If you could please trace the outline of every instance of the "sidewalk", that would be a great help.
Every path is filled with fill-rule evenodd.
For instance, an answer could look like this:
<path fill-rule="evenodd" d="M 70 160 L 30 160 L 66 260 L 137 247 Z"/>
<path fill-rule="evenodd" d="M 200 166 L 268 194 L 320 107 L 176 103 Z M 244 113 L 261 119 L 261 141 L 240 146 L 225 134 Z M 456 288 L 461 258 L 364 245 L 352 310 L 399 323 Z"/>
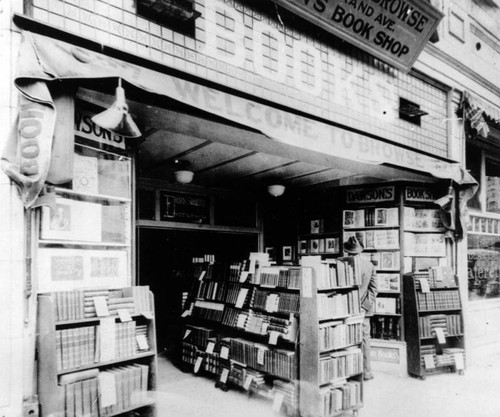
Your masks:
<path fill-rule="evenodd" d="M 466 370 L 463 376 L 453 373 L 429 376 L 424 381 L 407 376 L 400 377 L 381 372 L 375 374 L 375 379 L 365 383 L 364 406 L 359 412 L 359 417 L 500 417 L 500 357 L 483 364 Z M 158 408 L 158 416 L 195 417 L 280 417 L 272 409 L 272 403 L 268 400 L 249 396 L 239 390 L 231 390 L 224 392 L 214 387 L 214 380 L 195 376 L 190 373 L 182 373 L 163 357 L 159 357 L 158 388 L 157 398 Z"/>

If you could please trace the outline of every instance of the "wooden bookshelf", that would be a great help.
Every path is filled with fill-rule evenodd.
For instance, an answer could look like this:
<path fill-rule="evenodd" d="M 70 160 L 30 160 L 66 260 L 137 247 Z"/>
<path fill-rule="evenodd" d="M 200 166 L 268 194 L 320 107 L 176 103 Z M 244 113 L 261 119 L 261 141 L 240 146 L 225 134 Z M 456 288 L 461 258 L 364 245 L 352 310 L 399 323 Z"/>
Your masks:
<path fill-rule="evenodd" d="M 408 373 L 413 376 L 423 379 L 428 375 L 445 372 L 455 371 L 462 373 L 464 366 L 465 348 L 464 339 L 464 325 L 459 290 L 456 284 L 456 277 L 451 273 L 447 274 L 448 278 L 441 280 L 436 280 L 433 271 L 451 270 L 450 269 L 437 267 L 428 272 L 421 272 L 404 275 L 405 332 L 406 336 Z"/>
<path fill-rule="evenodd" d="M 136 288 L 141 288 L 143 294 L 147 293 L 148 311 L 130 311 L 130 322 L 126 316 L 123 323 L 118 315 L 61 320 L 58 311 L 62 307 L 56 300 L 56 292 L 38 295 L 38 335 L 37 339 L 38 365 L 38 390 L 40 401 L 41 417 L 73 415 L 80 415 L 81 408 L 89 407 L 85 400 L 95 403 L 97 415 L 114 416 L 143 408 L 143 415 L 156 416 L 154 401 L 149 398 L 147 393 L 156 389 L 156 379 L 157 361 L 153 295 L 146 287 L 132 287 L 131 292 Z M 119 385 L 115 379 L 116 404 L 101 408 L 102 385 L 96 383 L 102 373 L 110 374 L 116 370 L 123 372 L 123 380 L 130 380 L 129 384 Z M 110 319 L 115 330 L 113 353 L 116 358 L 100 360 L 103 346 L 100 342 L 100 324 L 102 319 Z M 96 391 L 87 393 L 88 397 L 81 393 L 82 381 L 94 380 Z M 78 392 L 79 398 L 70 401 L 67 390 L 70 385 Z M 138 333 L 143 334 L 147 346 L 138 343 Z M 61 378 L 76 378 L 76 382 L 65 384 Z M 90 371 L 93 375 L 81 380 L 77 377 Z M 81 332 L 90 325 L 93 334 Z M 130 331 L 126 333 L 120 324 L 127 324 Z M 77 306 L 71 304 L 70 309 L 75 311 Z M 62 336 L 63 330 L 67 332 L 67 339 Z M 140 303 L 136 303 L 134 298 L 135 310 Z"/>
<path fill-rule="evenodd" d="M 352 292 L 356 295 L 353 310 L 341 316 L 325 319 L 321 311 L 319 298 L 321 291 L 318 287 L 318 282 L 324 282 L 324 277 L 319 277 L 326 272 L 320 256 L 302 257 L 302 265 L 304 269 L 301 296 L 301 321 L 306 324 L 300 328 L 300 416 L 305 417 L 325 417 L 339 415 L 351 411 L 355 416 L 363 404 L 363 372 L 361 347 L 363 318 L 359 303 L 358 285 L 350 285 L 332 290 L 336 292 Z M 354 365 L 341 370 L 345 378 L 341 378 L 337 375 L 327 375 L 322 367 L 323 361 L 335 361 L 335 357 L 349 357 L 351 354 L 354 358 Z M 355 403 L 349 404 L 345 397 L 350 390 L 357 390 Z M 355 334 L 355 339 L 345 343 L 344 337 L 346 333 Z M 339 260 L 353 266 L 354 259 L 350 256 Z M 335 394 L 339 395 L 342 400 L 340 404 L 334 405 Z M 355 331 L 345 329 L 349 326 L 355 326 Z M 328 410 L 325 404 L 331 405 Z M 356 274 L 355 266 L 352 271 Z"/>

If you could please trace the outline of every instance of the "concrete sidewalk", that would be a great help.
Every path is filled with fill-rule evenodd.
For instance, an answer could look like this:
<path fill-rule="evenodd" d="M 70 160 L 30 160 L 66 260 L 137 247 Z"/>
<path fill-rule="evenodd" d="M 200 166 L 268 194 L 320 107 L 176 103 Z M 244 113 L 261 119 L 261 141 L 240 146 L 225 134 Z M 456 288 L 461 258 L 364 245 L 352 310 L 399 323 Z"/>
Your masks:
<path fill-rule="evenodd" d="M 359 417 L 500 417 L 500 356 L 479 366 L 468 368 L 463 375 L 452 373 L 433 375 L 423 380 L 413 378 L 408 376 L 400 377 L 384 372 L 375 373 L 375 379 L 364 383 L 364 406 L 359 412 Z M 272 402 L 254 396 L 250 397 L 243 392 L 236 390 L 222 391 L 214 387 L 214 380 L 208 378 L 195 376 L 190 373 L 182 373 L 167 360 L 160 356 L 159 363 L 157 400 L 158 408 L 158 416 L 193 417 L 277 417 L 281 415 L 272 411 Z"/>

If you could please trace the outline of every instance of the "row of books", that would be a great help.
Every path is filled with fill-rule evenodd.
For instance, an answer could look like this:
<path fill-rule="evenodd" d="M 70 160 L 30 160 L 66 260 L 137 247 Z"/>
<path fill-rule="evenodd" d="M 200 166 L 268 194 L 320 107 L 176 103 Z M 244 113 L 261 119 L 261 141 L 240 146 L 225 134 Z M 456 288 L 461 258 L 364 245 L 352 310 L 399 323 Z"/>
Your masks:
<path fill-rule="evenodd" d="M 298 253 L 303 254 L 334 253 L 332 254 L 340 253 L 339 238 L 331 237 L 326 238 L 304 239 L 298 241 Z"/>
<path fill-rule="evenodd" d="M 137 326 L 135 321 L 120 323 L 114 323 L 114 327 L 108 328 L 107 326 L 104 331 L 101 326 L 88 326 L 56 330 L 56 339 L 55 337 L 57 366 L 58 371 L 68 370 L 99 362 L 132 357 L 141 351 L 150 349 L 147 334 L 147 325 L 141 325 Z"/>
<path fill-rule="evenodd" d="M 196 300 L 192 305 L 192 316 L 207 320 L 219 322 L 222 321 L 224 310 L 225 304 L 223 303 L 212 302 L 210 301 Z"/>
<path fill-rule="evenodd" d="M 340 322 L 328 322 L 319 325 L 318 335 L 320 351 L 324 351 L 343 348 L 347 346 L 357 344 L 362 342 L 362 331 L 363 321 L 362 317 L 353 317 Z"/>
<path fill-rule="evenodd" d="M 232 282 L 210 281 L 200 281 L 197 292 L 197 298 L 201 298 L 207 300 L 217 301 L 235 304 L 240 290 L 243 286 L 241 284 Z"/>
<path fill-rule="evenodd" d="M 343 228 L 358 228 L 378 226 L 395 226 L 399 225 L 399 210 L 396 206 L 392 208 L 373 208 L 354 210 L 343 210 Z"/>
<path fill-rule="evenodd" d="M 399 241 L 399 230 L 395 229 L 384 229 L 380 230 L 353 231 L 345 230 L 343 234 L 343 241 L 347 242 L 350 237 L 356 237 L 361 244 L 363 245 L 364 249 L 399 249 L 400 246 Z"/>
<path fill-rule="evenodd" d="M 321 263 L 321 270 L 317 279 L 317 289 L 327 289 L 341 287 L 355 286 L 360 284 L 359 272 L 359 258 L 355 257 L 350 257 L 348 259 L 344 258 L 325 260 Z"/>
<path fill-rule="evenodd" d="M 259 267 L 252 278 L 252 283 L 268 287 L 276 287 L 292 289 L 300 289 L 301 277 L 302 273 L 300 268 L 276 266 Z"/>
<path fill-rule="evenodd" d="M 243 311 L 235 308 L 227 307 L 221 324 L 231 327 L 240 329 L 250 333 L 265 335 L 269 334 L 272 332 L 278 333 L 283 338 L 289 340 L 293 337 L 293 320 L 273 316 L 263 313 L 251 310 Z"/>
<path fill-rule="evenodd" d="M 262 391 L 267 388 L 265 384 L 265 373 L 254 369 L 248 368 L 241 364 L 236 363 L 232 363 L 228 373 L 227 381 L 232 384 L 243 388 L 252 391 L 257 392 Z"/>
<path fill-rule="evenodd" d="M 332 295 L 320 293 L 317 296 L 318 316 L 320 320 L 346 316 L 351 315 L 359 315 L 361 312 L 359 296 L 359 292 L 357 289 L 351 291 L 346 294 L 334 294 Z"/>
<path fill-rule="evenodd" d="M 63 392 L 63 397 L 64 412 L 60 414 L 66 417 L 87 416 L 92 417 L 113 415 L 123 410 L 146 404 L 147 397 L 149 366 L 139 364 L 130 365 L 112 368 L 101 371 L 94 369 L 67 374 L 60 376 L 58 383 Z"/>
<path fill-rule="evenodd" d="M 357 375 L 363 372 L 363 357 L 361 349 L 357 347 L 353 347 L 344 350 L 340 350 L 326 355 L 321 355 L 319 359 L 319 384 L 325 384 L 334 381 L 340 378 L 348 378 L 352 376 Z"/>
<path fill-rule="evenodd" d="M 362 391 L 361 383 L 357 381 L 348 381 L 344 380 L 336 384 L 320 388 L 319 392 L 321 401 L 320 414 L 321 417 L 329 417 L 343 410 L 348 410 L 361 405 L 361 389 Z"/>
<path fill-rule="evenodd" d="M 295 352 L 290 350 L 270 348 L 266 345 L 239 338 L 230 338 L 230 358 L 246 365 L 254 369 L 268 373 L 281 378 L 292 380 L 297 378 L 297 362 Z"/>
<path fill-rule="evenodd" d="M 200 347 L 203 350 L 207 347 L 209 340 L 215 338 L 215 332 L 213 329 L 199 326 L 189 325 L 185 325 L 185 332 L 183 338 L 184 341 Z"/>
<path fill-rule="evenodd" d="M 68 291 L 60 291 L 51 293 L 56 309 L 56 321 L 78 320 L 100 316 L 111 315 L 117 315 L 119 310 L 126 310 L 131 314 L 140 314 L 146 312 L 152 312 L 152 305 L 150 299 L 149 286 L 137 286 L 113 290 L 103 289 L 79 289 Z M 100 312 L 95 308 L 101 308 Z"/>
<path fill-rule="evenodd" d="M 298 410 L 299 406 L 298 381 L 284 381 L 276 378 L 273 382 L 273 390 L 275 395 L 280 394 L 283 399 L 283 405 L 289 410 L 288 414 L 292 416 L 294 410 Z"/>
<path fill-rule="evenodd" d="M 370 330 L 370 334 L 371 338 L 375 339 L 394 340 L 401 340 L 401 330 L 399 324 L 400 317 L 387 317 L 375 316 L 370 318 L 371 325 Z"/>
<path fill-rule="evenodd" d="M 428 370 L 440 367 L 451 366 L 457 366 L 457 359 L 461 362 L 461 366 L 463 369 L 463 362 L 465 358 L 465 350 L 462 348 L 443 348 L 442 353 L 438 354 L 434 345 L 425 345 L 421 347 L 421 364 L 422 368 Z"/>
<path fill-rule="evenodd" d="M 405 229 L 414 229 L 426 231 L 440 231 L 444 230 L 444 228 L 440 215 L 439 209 L 422 208 L 404 207 L 404 223 Z"/>
<path fill-rule="evenodd" d="M 425 338 L 434 337 L 436 334 L 436 328 L 442 328 L 444 335 L 451 336 L 460 335 L 463 333 L 462 320 L 461 315 L 457 314 L 452 314 L 448 315 L 442 314 L 436 315 L 431 315 L 419 317 L 420 331 L 420 337 Z"/>
<path fill-rule="evenodd" d="M 220 373 L 221 367 L 220 353 L 215 351 L 210 353 L 206 352 L 193 343 L 183 342 L 182 345 L 182 362 L 195 366 L 194 372 L 204 371 L 216 375 Z"/>
<path fill-rule="evenodd" d="M 440 291 L 425 293 L 418 292 L 417 295 L 418 308 L 420 311 L 435 310 L 457 309 L 461 309 L 460 298 L 458 290 L 440 290 Z"/>
<path fill-rule="evenodd" d="M 253 294 L 250 305 L 253 308 L 265 311 L 271 313 L 275 312 L 293 314 L 299 312 L 300 306 L 300 295 L 297 293 L 276 293 L 260 289 L 256 289 Z"/>

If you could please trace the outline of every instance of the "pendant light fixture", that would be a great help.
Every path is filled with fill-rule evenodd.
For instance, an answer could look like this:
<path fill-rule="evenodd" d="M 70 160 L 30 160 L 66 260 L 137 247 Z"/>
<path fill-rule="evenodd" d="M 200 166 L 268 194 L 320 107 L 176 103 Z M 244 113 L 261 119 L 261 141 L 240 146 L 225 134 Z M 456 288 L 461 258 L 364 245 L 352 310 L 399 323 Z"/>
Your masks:
<path fill-rule="evenodd" d="M 141 133 L 128 111 L 128 106 L 125 99 L 125 92 L 121 85 L 121 77 L 118 80 L 118 86 L 115 94 L 116 98 L 115 101 L 110 108 L 92 117 L 92 121 L 97 125 L 112 132 L 125 137 L 136 138 L 141 136 Z"/>
<path fill-rule="evenodd" d="M 274 197 L 279 197 L 283 195 L 285 191 L 285 186 L 281 184 L 272 184 L 267 187 L 267 190 L 270 195 Z"/>

